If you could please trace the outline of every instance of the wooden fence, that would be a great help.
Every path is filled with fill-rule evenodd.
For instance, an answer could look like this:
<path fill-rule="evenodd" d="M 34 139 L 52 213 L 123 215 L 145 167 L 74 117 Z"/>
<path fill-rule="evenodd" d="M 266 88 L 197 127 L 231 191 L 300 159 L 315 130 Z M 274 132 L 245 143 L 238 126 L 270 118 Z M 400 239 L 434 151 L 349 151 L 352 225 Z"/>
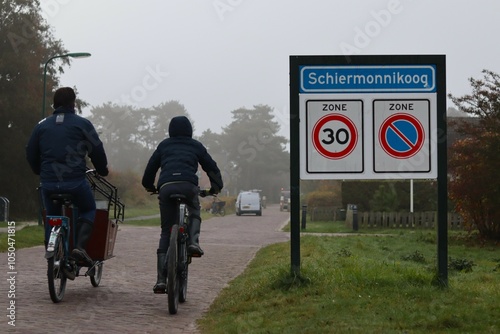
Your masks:
<path fill-rule="evenodd" d="M 359 229 L 376 228 L 407 228 L 418 229 L 435 228 L 437 225 L 437 211 L 427 211 L 425 212 L 358 212 L 357 215 Z M 348 227 L 352 227 L 354 212 L 350 206 L 343 214 L 342 210 L 333 207 L 329 208 L 312 208 L 309 213 L 310 221 L 334 221 L 343 220 L 345 214 L 345 222 Z M 462 218 L 458 213 L 450 212 L 448 215 L 448 225 L 450 229 L 464 229 L 464 223 Z"/>

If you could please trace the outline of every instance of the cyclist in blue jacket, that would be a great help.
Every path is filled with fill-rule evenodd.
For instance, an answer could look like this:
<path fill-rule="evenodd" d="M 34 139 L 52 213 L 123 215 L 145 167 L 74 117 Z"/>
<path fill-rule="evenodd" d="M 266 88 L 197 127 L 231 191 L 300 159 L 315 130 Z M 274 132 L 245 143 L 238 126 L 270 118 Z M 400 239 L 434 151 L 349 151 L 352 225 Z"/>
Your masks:
<path fill-rule="evenodd" d="M 70 86 L 57 89 L 53 98 L 54 113 L 40 122 L 34 128 L 26 148 L 26 154 L 29 165 L 35 174 L 40 176 L 40 185 L 43 204 L 47 215 L 58 215 L 61 211 L 50 199 L 50 195 L 56 193 L 68 193 L 73 195 L 73 203 L 78 209 L 79 215 L 76 226 L 76 243 L 71 256 L 78 261 L 83 261 L 91 265 L 92 261 L 85 250 L 92 232 L 96 210 L 96 206 L 92 191 L 86 177 L 86 155 L 90 158 L 98 174 L 108 176 L 107 159 L 101 140 L 91 122 L 75 113 L 75 106 L 76 94 Z M 45 235 L 45 245 L 48 241 L 50 232 L 50 226 L 46 226 Z"/>
<path fill-rule="evenodd" d="M 161 232 L 159 244 L 157 251 L 157 282 L 153 289 L 154 293 L 165 293 L 166 285 L 166 278 L 163 273 L 163 267 L 169 245 L 171 227 L 176 218 L 176 203 L 168 199 L 171 194 L 184 194 L 188 199 L 189 221 L 188 225 L 189 230 L 188 251 L 191 256 L 202 256 L 204 253 L 199 244 L 200 226 L 201 228 L 200 206 L 198 196 L 199 191 L 197 174 L 199 164 L 208 175 L 211 185 L 210 193 L 215 194 L 219 193 L 223 187 L 223 182 L 219 168 L 206 149 L 200 142 L 192 138 L 192 124 L 186 116 L 178 116 L 171 119 L 169 126 L 169 138 L 164 139 L 158 146 L 150 158 L 143 175 L 142 184 L 149 192 L 159 192 L 159 201 L 161 220 Z M 154 183 L 156 175 L 161 168 L 156 187 Z"/>

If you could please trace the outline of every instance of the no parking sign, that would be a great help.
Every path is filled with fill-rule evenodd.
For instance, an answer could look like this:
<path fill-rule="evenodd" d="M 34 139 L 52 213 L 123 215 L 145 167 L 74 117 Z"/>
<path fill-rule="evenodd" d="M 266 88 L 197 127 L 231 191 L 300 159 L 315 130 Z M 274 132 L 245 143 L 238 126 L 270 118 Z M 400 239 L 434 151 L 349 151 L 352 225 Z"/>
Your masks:
<path fill-rule="evenodd" d="M 427 99 L 413 99 L 409 100 L 403 99 L 383 100 L 375 99 L 373 103 L 373 128 L 374 172 L 383 174 L 392 173 L 399 173 L 403 175 L 410 173 L 423 173 L 428 174 L 432 169 L 433 153 L 431 145 L 431 140 L 434 135 L 431 131 L 431 101 Z"/>

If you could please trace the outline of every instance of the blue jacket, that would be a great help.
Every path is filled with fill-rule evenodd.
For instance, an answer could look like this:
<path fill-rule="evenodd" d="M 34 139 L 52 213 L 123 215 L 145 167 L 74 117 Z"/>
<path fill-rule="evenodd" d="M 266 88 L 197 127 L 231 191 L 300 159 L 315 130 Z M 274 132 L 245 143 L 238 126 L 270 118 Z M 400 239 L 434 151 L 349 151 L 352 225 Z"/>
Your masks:
<path fill-rule="evenodd" d="M 192 138 L 192 127 L 190 122 L 185 116 L 178 116 L 171 119 L 169 127 L 169 137 L 161 142 L 150 158 L 143 175 L 142 184 L 146 189 L 154 189 L 154 183 L 157 171 L 161 169 L 157 184 L 157 190 L 165 183 L 171 182 L 186 181 L 198 186 L 198 163 L 207 174 L 210 180 L 212 189 L 218 193 L 223 187 L 223 183 L 220 170 L 215 162 L 202 144 L 198 141 Z"/>
<path fill-rule="evenodd" d="M 108 174 L 107 159 L 102 143 L 94 127 L 90 121 L 76 114 L 74 109 L 60 107 L 50 116 L 39 122 L 34 129 L 26 147 L 26 156 L 31 168 L 36 175 L 40 175 L 41 182 L 61 182 L 72 181 L 85 178 L 86 166 L 86 156 L 88 155 L 97 172 L 104 177 Z"/>

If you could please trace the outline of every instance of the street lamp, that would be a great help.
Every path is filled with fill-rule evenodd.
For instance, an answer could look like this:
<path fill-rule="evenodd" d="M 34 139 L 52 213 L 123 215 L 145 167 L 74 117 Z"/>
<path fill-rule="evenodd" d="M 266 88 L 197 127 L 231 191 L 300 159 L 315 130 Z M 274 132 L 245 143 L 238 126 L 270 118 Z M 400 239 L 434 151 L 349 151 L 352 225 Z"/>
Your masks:
<path fill-rule="evenodd" d="M 57 55 L 50 58 L 46 61 L 44 65 L 43 82 L 43 90 L 42 119 L 45 118 L 46 93 L 46 77 L 47 67 L 49 63 L 50 62 L 54 59 L 59 58 L 64 58 L 68 57 L 77 58 L 84 58 L 89 57 L 92 55 L 89 53 L 82 52 L 79 52 L 75 53 L 69 53 L 61 55 Z"/>
<path fill-rule="evenodd" d="M 59 55 L 54 56 L 50 58 L 46 61 L 44 65 L 43 82 L 43 92 L 42 113 L 42 119 L 46 118 L 45 117 L 46 93 L 46 79 L 47 67 L 49 63 L 50 62 L 54 59 L 59 58 L 64 58 L 68 57 L 77 58 L 84 58 L 89 57 L 92 55 L 89 53 L 82 52 L 78 52 L 76 53 L 70 53 Z M 40 207 L 40 210 L 38 220 L 38 224 L 42 226 L 42 210 Z"/>

